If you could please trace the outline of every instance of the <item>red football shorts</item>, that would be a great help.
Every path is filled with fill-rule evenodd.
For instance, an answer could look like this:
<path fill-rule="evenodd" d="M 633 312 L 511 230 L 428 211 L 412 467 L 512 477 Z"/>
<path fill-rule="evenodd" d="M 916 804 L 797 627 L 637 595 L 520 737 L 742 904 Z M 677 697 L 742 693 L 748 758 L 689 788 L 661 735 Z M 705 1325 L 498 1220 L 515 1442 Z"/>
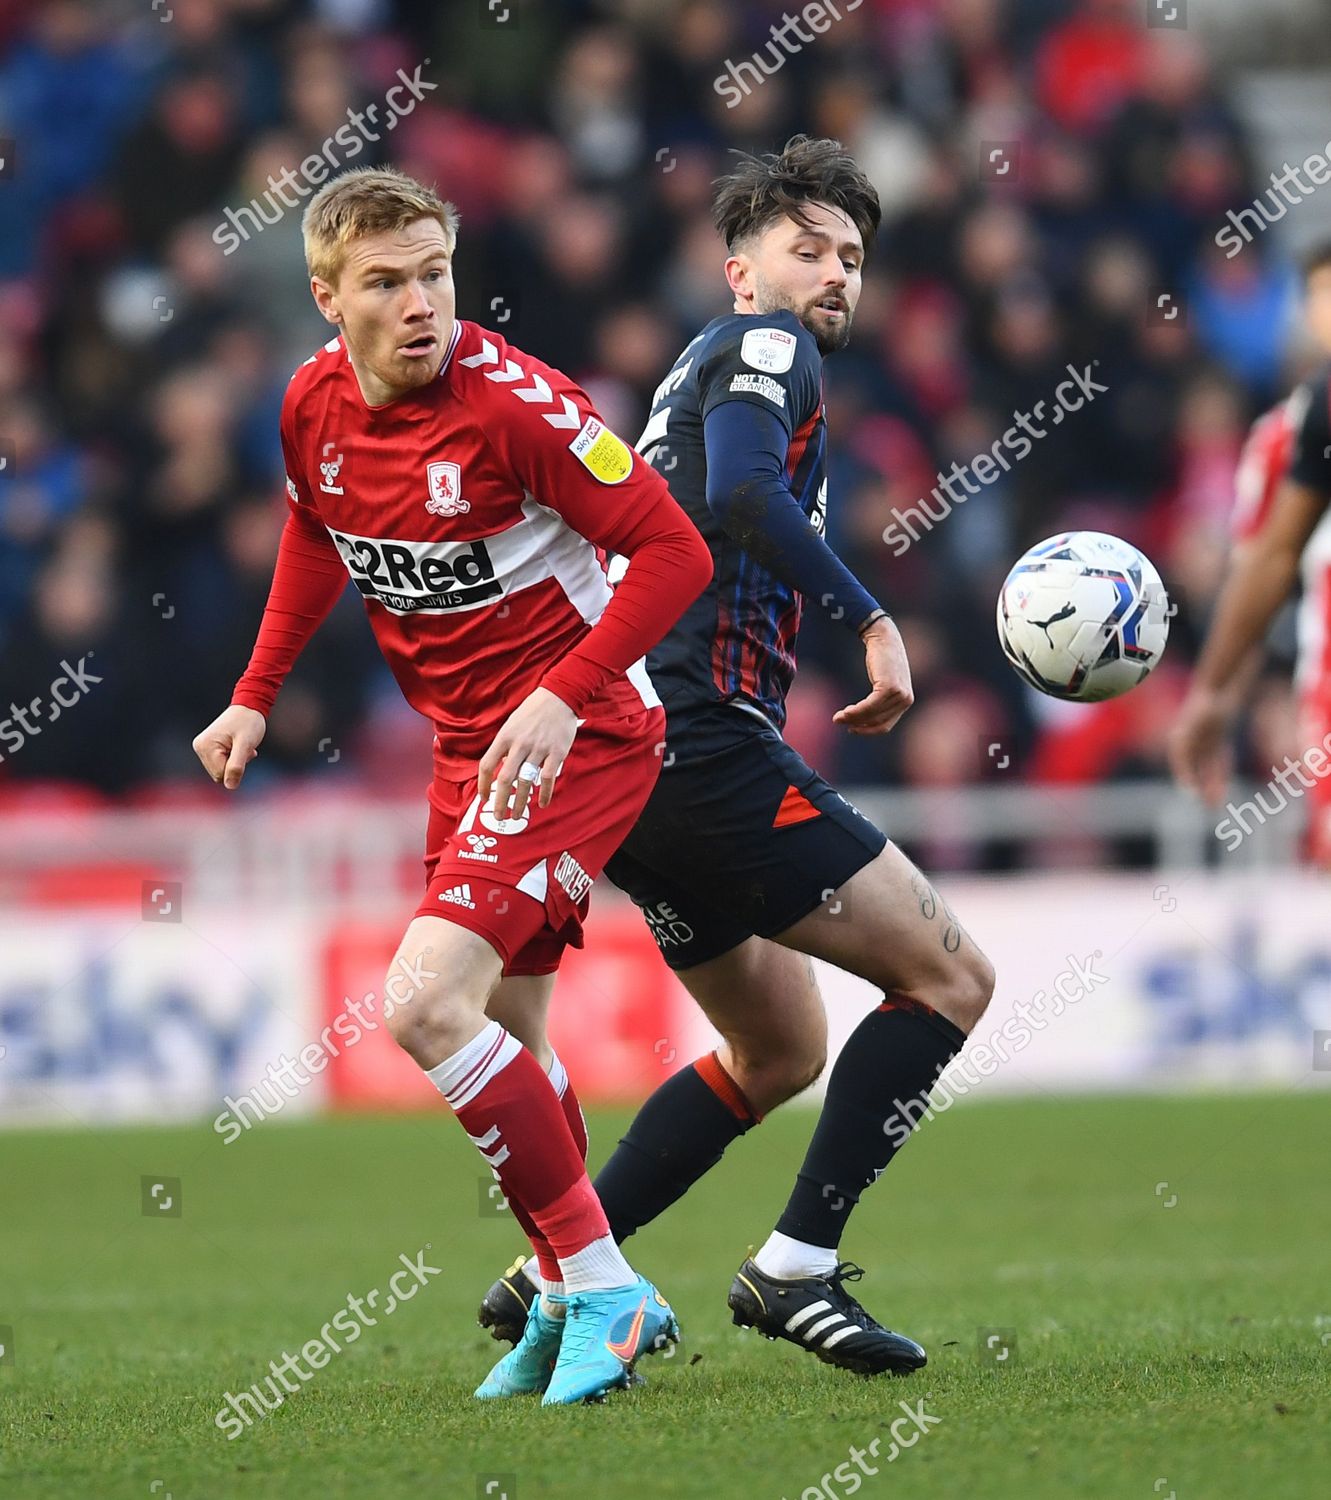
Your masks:
<path fill-rule="evenodd" d="M 522 818 L 498 820 L 480 804 L 475 775 L 459 783 L 436 774 L 429 790 L 430 813 L 426 839 L 426 894 L 415 915 L 442 916 L 477 933 L 491 944 L 503 960 L 505 976 L 554 973 L 566 946 L 581 947 L 591 883 L 629 832 L 653 790 L 660 771 L 665 732 L 665 711 L 657 707 L 622 717 L 585 720 L 557 777 L 549 806 L 541 808 L 534 792 Z"/>

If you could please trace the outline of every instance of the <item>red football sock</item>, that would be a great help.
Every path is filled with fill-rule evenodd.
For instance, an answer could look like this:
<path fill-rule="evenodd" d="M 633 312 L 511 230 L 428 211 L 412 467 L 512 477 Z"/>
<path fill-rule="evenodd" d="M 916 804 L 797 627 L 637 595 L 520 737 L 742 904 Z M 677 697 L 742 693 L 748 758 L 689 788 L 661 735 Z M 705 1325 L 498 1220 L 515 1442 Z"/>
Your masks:
<path fill-rule="evenodd" d="M 552 1062 L 549 1074 L 552 1085 L 558 1095 L 575 1144 L 584 1160 L 587 1156 L 589 1140 L 585 1117 L 568 1075 L 557 1055 L 552 1055 Z"/>
<path fill-rule="evenodd" d="M 557 1260 L 573 1255 L 610 1232 L 564 1110 L 549 1077 L 533 1056 L 493 1020 L 475 1038 L 428 1073 L 495 1174 L 509 1202 L 534 1227 L 533 1247 L 541 1258 L 542 1247 Z M 556 1262 L 549 1280 L 562 1279 Z"/>
<path fill-rule="evenodd" d="M 576 1147 L 585 1162 L 588 1146 L 588 1134 L 584 1116 L 566 1071 L 557 1055 L 552 1054 L 552 1062 L 547 1074 L 559 1098 Z M 545 1281 L 562 1283 L 563 1275 L 554 1252 L 529 1215 L 517 1202 L 510 1201 L 509 1206 L 532 1246 L 541 1276 Z"/>
<path fill-rule="evenodd" d="M 562 1282 L 562 1272 L 555 1254 L 531 1217 L 516 1200 L 509 1199 L 508 1206 L 530 1242 L 542 1279 L 552 1282 Z"/>

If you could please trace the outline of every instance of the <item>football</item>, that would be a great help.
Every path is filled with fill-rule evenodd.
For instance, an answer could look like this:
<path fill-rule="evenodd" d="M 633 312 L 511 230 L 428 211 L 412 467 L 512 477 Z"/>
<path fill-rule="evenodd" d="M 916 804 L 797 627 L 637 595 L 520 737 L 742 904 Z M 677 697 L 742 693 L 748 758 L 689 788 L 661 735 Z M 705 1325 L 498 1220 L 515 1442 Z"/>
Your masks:
<path fill-rule="evenodd" d="M 1093 530 L 1060 533 L 1030 548 L 1011 569 L 1001 589 L 997 607 L 998 636 L 1007 659 L 1024 680 L 1043 693 L 1067 700 L 1090 702 L 1119 696 L 1142 681 L 1160 659 L 1168 637 L 1169 601 L 1157 570 L 1138 548 L 1114 536 Z"/>

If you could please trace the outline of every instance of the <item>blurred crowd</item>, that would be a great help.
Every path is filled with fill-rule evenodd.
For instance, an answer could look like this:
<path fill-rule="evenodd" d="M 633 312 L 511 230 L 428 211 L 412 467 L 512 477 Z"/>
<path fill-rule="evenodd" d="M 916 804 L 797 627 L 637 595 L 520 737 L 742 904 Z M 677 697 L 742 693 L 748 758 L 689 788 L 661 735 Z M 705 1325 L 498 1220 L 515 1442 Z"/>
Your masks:
<path fill-rule="evenodd" d="M 1214 235 L 1262 187 L 1228 88 L 1190 31 L 1146 29 L 1138 0 L 840 0 L 839 18 L 736 100 L 714 81 L 768 44 L 781 7 L 711 0 L 11 0 L 0 11 L 0 496 L 0 705 L 28 702 L 81 657 L 102 680 L 63 719 L 0 749 L 0 787 L 51 779 L 139 799 L 201 775 L 189 741 L 227 702 L 256 630 L 284 512 L 276 420 L 288 376 L 329 334 L 306 290 L 297 201 L 284 209 L 268 189 L 389 91 L 402 71 L 434 85 L 376 141 L 343 132 L 345 166 L 390 162 L 435 185 L 461 209 L 458 310 L 570 373 L 630 440 L 678 349 L 728 303 L 707 200 L 730 147 L 770 151 L 798 130 L 841 138 L 870 173 L 885 208 L 850 346 L 828 364 L 830 540 L 899 620 L 911 655 L 917 705 L 887 739 L 853 740 L 832 728 L 830 712 L 862 694 L 857 642 L 808 611 L 789 735 L 828 774 L 852 784 L 948 785 L 1009 777 L 1094 781 L 1164 774 L 1163 740 L 1223 565 L 1235 461 L 1249 421 L 1304 371 L 1294 275 L 1269 235 L 1227 259 Z M 1143 689 L 1095 710 L 1038 699 L 1002 663 L 992 613 L 1001 577 L 1026 545 L 1081 525 L 1123 534 L 1153 556 L 1179 606 L 1166 663 Z M 406 709 L 377 657 L 355 596 L 344 599 L 280 696 L 255 778 L 320 774 L 415 793 L 427 776 L 428 729 Z M 1049 404 L 1070 363 L 1106 389 L 898 556 L 883 531 L 1042 399 Z M 1259 690 L 1246 753 L 1259 768 L 1287 728 L 1284 688 L 1275 674 Z"/>

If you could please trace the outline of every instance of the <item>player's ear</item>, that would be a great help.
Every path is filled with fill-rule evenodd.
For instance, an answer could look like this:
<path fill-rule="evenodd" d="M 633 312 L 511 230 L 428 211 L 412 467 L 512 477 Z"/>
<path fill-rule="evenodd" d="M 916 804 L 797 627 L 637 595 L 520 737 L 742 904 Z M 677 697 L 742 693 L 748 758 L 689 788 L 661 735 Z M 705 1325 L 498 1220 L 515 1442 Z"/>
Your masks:
<path fill-rule="evenodd" d="M 340 326 L 342 320 L 337 307 L 336 292 L 318 277 L 311 277 L 310 290 L 319 311 L 326 321 Z"/>
<path fill-rule="evenodd" d="M 751 300 L 753 293 L 751 268 L 747 257 L 733 254 L 726 259 L 724 270 L 732 294 L 740 301 Z"/>

